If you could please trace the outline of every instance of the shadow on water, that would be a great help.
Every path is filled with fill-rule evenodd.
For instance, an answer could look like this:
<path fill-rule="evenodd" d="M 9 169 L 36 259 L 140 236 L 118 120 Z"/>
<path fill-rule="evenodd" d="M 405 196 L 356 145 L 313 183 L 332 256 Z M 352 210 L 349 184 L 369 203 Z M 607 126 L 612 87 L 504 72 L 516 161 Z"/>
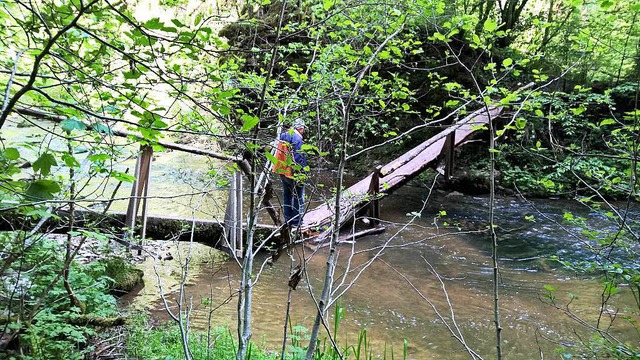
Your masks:
<path fill-rule="evenodd" d="M 396 356 L 401 353 L 403 340 L 408 340 L 410 359 L 468 359 L 469 355 L 448 329 L 464 339 L 469 346 L 485 358 L 495 357 L 491 245 L 487 230 L 489 209 L 487 197 L 453 196 L 437 195 L 424 207 L 427 191 L 407 185 L 382 201 L 381 213 L 387 229 L 385 233 L 360 239 L 354 244 L 341 245 L 334 289 L 340 293 L 348 287 L 340 301 L 346 311 L 337 338 L 339 344 L 356 344 L 359 330 L 366 328 L 376 354 L 393 347 Z M 579 276 L 560 268 L 550 258 L 556 255 L 571 262 L 594 259 L 595 253 L 589 250 L 598 244 L 598 238 L 591 238 L 578 227 L 564 223 L 564 214 L 568 212 L 588 220 L 587 230 L 616 231 L 608 219 L 573 202 L 556 200 L 537 200 L 530 203 L 512 198 L 497 198 L 495 211 L 499 242 L 500 272 L 499 283 L 504 356 L 511 359 L 539 358 L 538 354 L 554 357 L 558 344 L 576 340 L 578 335 L 588 340 L 589 333 L 563 312 L 548 304 L 546 284 L 556 288 L 555 298 L 558 304 L 594 324 L 599 314 L 601 286 L 597 281 Z M 254 340 L 278 350 L 282 340 L 290 268 L 308 257 L 307 274 L 292 297 L 291 321 L 299 329 L 310 328 L 316 310 L 311 294 L 318 296 L 324 275 L 327 250 L 321 249 L 311 257 L 309 248 L 298 247 L 272 265 L 263 268 L 255 288 L 253 307 Z M 226 194 L 209 174 L 207 160 L 174 152 L 161 154 L 152 165 L 152 193 L 151 214 L 190 215 L 193 208 L 199 208 L 199 217 L 210 218 L 223 213 Z M 237 319 L 235 298 L 240 276 L 238 266 L 231 260 L 219 261 L 220 255 L 209 258 L 203 256 L 186 288 L 185 299 L 189 299 L 195 326 L 203 329 L 212 324 L 224 324 L 234 327 Z M 630 311 L 635 305 L 633 297 L 625 289 L 614 296 L 606 313 L 616 315 L 611 331 L 624 340 L 637 344 L 637 333 L 622 320 L 627 316 L 637 322 L 637 314 Z M 152 309 L 155 318 L 168 319 L 163 303 L 159 301 L 152 270 L 138 298 L 133 293 L 122 300 Z M 177 258 L 159 264 L 158 271 L 166 278 L 180 278 L 180 265 Z M 175 312 L 178 294 L 171 289 L 168 304 Z M 129 157 L 118 164 L 120 170 L 135 166 L 135 161 Z M 616 259 L 633 262 L 625 252 L 613 253 Z M 203 254 L 209 249 L 197 244 L 194 253 Z M 636 220 L 639 212 L 637 206 L 628 215 Z M 41 136 L 28 139 L 36 145 L 43 140 Z M 126 187 L 117 196 L 126 197 L 130 190 Z M 20 152 L 23 157 L 34 160 L 28 151 Z M 266 254 L 260 254 L 258 264 L 266 260 Z M 422 211 L 414 220 L 408 214 Z M 2 137 L 10 137 L 4 127 Z M 108 195 L 113 183 L 103 192 Z"/>
<path fill-rule="evenodd" d="M 340 245 L 334 290 L 341 292 L 350 284 L 340 301 L 346 312 L 337 337 L 338 344 L 355 344 L 360 330 L 366 328 L 376 353 L 393 347 L 396 355 L 401 353 L 403 340 L 408 340 L 410 359 L 468 359 L 469 355 L 446 327 L 461 335 L 469 346 L 485 358 L 495 357 L 495 333 L 493 319 L 492 264 L 490 254 L 490 240 L 486 230 L 489 207 L 486 197 L 436 195 L 419 217 L 409 224 L 410 213 L 420 211 L 427 194 L 424 189 L 404 187 L 383 201 L 381 212 L 387 229 L 385 233 L 360 239 L 354 244 Z M 597 319 L 600 302 L 600 286 L 597 281 L 581 277 L 561 269 L 548 258 L 552 255 L 564 254 L 577 260 L 590 256 L 582 240 L 566 234 L 558 227 L 565 211 L 593 218 L 597 227 L 604 224 L 604 220 L 572 203 L 563 201 L 536 201 L 532 204 L 510 198 L 499 198 L 496 203 L 496 218 L 499 226 L 500 250 L 500 298 L 504 356 L 513 359 L 529 359 L 541 353 L 553 358 L 560 343 L 576 339 L 576 334 L 589 338 L 588 332 L 559 310 L 548 304 L 546 284 L 557 288 L 556 301 L 564 306 L 570 303 L 570 309 L 592 323 Z M 283 256 L 271 266 L 265 266 L 255 286 L 253 316 L 254 340 L 274 349 L 281 347 L 290 267 L 307 258 L 308 277 L 304 278 L 292 298 L 291 322 L 300 329 L 311 327 L 315 307 L 310 294 L 318 296 L 324 274 L 327 250 L 321 249 L 311 257 L 309 248 L 297 247 L 289 256 Z M 239 285 L 240 271 L 233 260 L 202 265 L 186 288 L 187 298 L 193 299 L 192 318 L 200 329 L 212 324 L 224 324 L 234 327 L 237 315 L 234 295 Z M 612 298 L 612 305 L 620 316 L 611 329 L 623 338 L 638 342 L 634 330 L 621 320 L 623 316 L 638 317 L 627 310 L 634 305 L 633 297 L 624 291 Z M 157 317 L 167 319 L 162 302 L 151 304 Z M 534 215 L 535 222 L 523 220 L 526 215 Z M 259 263 L 266 259 L 266 255 L 260 255 Z M 172 293 L 169 298 L 177 299 L 177 293 Z M 442 209 L 447 215 L 438 216 Z"/>

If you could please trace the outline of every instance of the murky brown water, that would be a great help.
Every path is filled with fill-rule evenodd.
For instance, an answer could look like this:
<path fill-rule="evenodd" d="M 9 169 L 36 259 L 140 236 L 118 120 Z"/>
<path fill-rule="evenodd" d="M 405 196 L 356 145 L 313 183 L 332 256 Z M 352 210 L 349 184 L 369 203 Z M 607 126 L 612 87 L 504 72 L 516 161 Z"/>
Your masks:
<path fill-rule="evenodd" d="M 419 188 L 404 188 L 384 201 L 381 212 L 388 228 L 384 234 L 360 238 L 355 245 L 341 245 L 334 291 L 341 293 L 365 264 L 369 265 L 339 301 L 346 314 L 340 322 L 337 340 L 340 345 L 357 343 L 359 331 L 365 328 L 375 354 L 383 355 L 385 347 L 389 358 L 392 346 L 397 359 L 402 352 L 403 341 L 407 339 L 409 359 L 466 359 L 471 357 L 451 332 L 464 339 L 468 346 L 484 358 L 495 358 L 495 334 L 493 318 L 492 271 L 489 240 L 486 234 L 468 230 L 484 229 L 488 201 L 482 197 L 441 197 L 434 199 L 419 218 L 405 228 L 409 212 L 420 210 L 427 193 Z M 581 244 L 561 233 L 554 225 L 544 222 L 539 214 L 535 223 L 523 221 L 524 216 L 534 211 L 524 203 L 511 199 L 499 199 L 497 216 L 500 227 L 500 292 L 503 350 L 506 359 L 557 358 L 554 350 L 561 344 L 576 340 L 577 333 L 589 338 L 589 332 L 545 300 L 544 284 L 557 288 L 557 303 L 563 307 L 570 301 L 569 293 L 576 295 L 569 308 L 576 314 L 594 324 L 598 314 L 600 287 L 597 281 L 578 277 L 559 268 L 546 258 L 554 253 L 581 258 Z M 291 252 L 291 259 L 283 255 L 274 265 L 263 267 L 254 293 L 253 322 L 253 340 L 277 351 L 281 347 L 286 309 L 290 266 L 299 264 L 306 256 L 309 278 L 302 281 L 292 297 L 291 323 L 309 329 L 313 320 L 314 306 L 310 293 L 319 296 L 325 271 L 326 249 L 321 249 L 311 257 L 311 249 L 300 247 Z M 212 299 L 214 308 L 227 300 L 237 289 L 240 275 L 238 267 L 233 261 L 203 265 L 186 289 L 187 298 L 194 303 L 192 317 L 197 327 L 207 328 L 210 308 L 203 299 Z M 619 311 L 612 331 L 637 346 L 639 337 L 622 321 L 622 314 L 638 318 L 629 311 L 634 302 L 626 288 L 612 300 L 611 311 Z M 212 324 L 236 325 L 236 304 L 235 298 L 212 313 Z M 536 203 L 541 213 L 557 217 L 574 205 L 568 202 L 546 201 Z M 152 305 L 156 317 L 166 318 L 162 304 L 156 301 Z M 448 214 L 434 226 L 434 218 L 440 209 Z M 389 246 L 369 264 L 384 243 Z M 445 220 L 463 229 L 441 226 Z"/>
<path fill-rule="evenodd" d="M 151 164 L 148 209 L 148 213 L 154 215 L 171 215 L 181 217 L 213 218 L 223 216 L 228 194 L 224 191 L 218 191 L 221 187 L 218 180 L 224 180 L 229 174 L 225 168 L 226 163 L 210 158 L 177 151 L 156 151 Z M 118 191 L 114 193 L 118 183 L 117 179 L 107 177 L 103 174 L 88 175 L 91 162 L 85 160 L 92 150 L 98 153 L 105 150 L 95 150 L 81 143 L 74 145 L 74 156 L 82 166 L 76 170 L 76 187 L 80 192 L 79 197 L 104 202 L 112 197 L 116 199 L 111 205 L 110 209 L 116 211 L 126 211 L 131 190 L 132 183 L 123 182 Z M 5 146 L 18 148 L 23 160 L 33 162 L 38 158 L 41 144 L 47 144 L 52 151 L 66 151 L 68 145 L 64 139 L 49 132 L 55 127 L 50 123 L 44 123 L 42 128 L 32 127 L 18 128 L 13 118 L 2 130 L 1 135 Z M 108 140 L 120 146 L 121 154 L 106 161 L 104 166 L 133 175 L 136 165 L 136 157 L 140 146 L 118 137 L 114 137 Z M 57 162 L 60 166 L 53 166 L 51 171 L 65 180 L 68 176 L 68 169 L 58 157 Z M 25 169 L 20 177 L 28 177 L 30 169 Z M 87 201 L 82 205 L 91 206 L 98 205 L 92 201 Z M 211 174 L 221 173 L 220 177 Z"/>
<path fill-rule="evenodd" d="M 382 215 L 388 230 L 384 233 L 359 239 L 355 245 L 341 245 L 334 291 L 343 295 L 339 303 L 345 310 L 337 336 L 339 345 L 356 344 L 359 332 L 366 329 L 374 354 L 383 354 L 386 347 L 389 359 L 392 347 L 397 359 L 402 352 L 403 340 L 407 340 L 409 359 L 466 359 L 470 357 L 459 340 L 463 339 L 470 348 L 485 358 L 495 357 L 495 340 L 490 242 L 485 233 L 473 231 L 485 229 L 488 216 L 487 198 L 438 195 L 416 220 L 405 227 L 410 218 L 406 214 L 421 210 L 427 192 L 423 189 L 405 187 L 383 201 Z M 506 359 L 556 358 L 555 347 L 575 341 L 578 333 L 588 340 L 591 333 L 563 312 L 548 304 L 544 284 L 557 288 L 557 303 L 563 308 L 571 301 L 570 311 L 595 325 L 600 302 L 600 285 L 596 281 L 569 273 L 547 259 L 552 255 L 559 255 L 571 261 L 590 259 L 591 254 L 584 251 L 586 244 L 563 232 L 552 220 L 560 220 L 564 211 L 582 211 L 584 216 L 593 215 L 566 201 L 535 201 L 535 209 L 525 202 L 507 198 L 498 200 L 496 216 L 500 241 L 500 292 L 503 350 Z M 304 279 L 293 294 L 290 314 L 292 323 L 297 329 L 310 328 L 316 310 L 310 294 L 319 295 L 325 270 L 326 249 L 321 249 L 311 256 L 311 249 L 300 247 L 261 271 L 254 294 L 253 310 L 253 340 L 277 351 L 281 347 L 286 310 L 290 267 L 307 259 L 308 279 Z M 150 213 L 188 216 L 196 208 L 196 216 L 211 218 L 222 213 L 226 196 L 205 173 L 210 168 L 206 159 L 173 152 L 158 157 L 152 166 L 152 196 L 161 196 L 150 201 Z M 200 256 L 201 265 L 192 267 L 194 274 L 186 288 L 186 298 L 193 306 L 192 318 L 196 327 L 205 328 L 210 324 L 236 326 L 236 299 L 234 295 L 238 287 L 239 269 L 234 261 L 212 262 L 210 257 Z M 618 315 L 611 332 L 638 348 L 638 336 L 623 320 L 624 315 L 640 321 L 633 311 L 635 303 L 626 288 L 611 300 L 607 313 Z M 134 294 L 122 300 L 153 309 L 154 316 L 166 319 L 166 312 L 156 296 L 152 279 L 136 298 Z M 158 269 L 164 278 L 176 277 L 180 270 L 177 260 L 160 262 Z M 20 130 L 3 129 L 3 138 L 20 138 Z M 131 159 L 118 164 L 120 169 L 135 167 L 135 160 Z M 176 291 L 170 290 L 170 304 L 175 311 Z M 34 131 L 33 141 L 42 142 L 43 132 Z M 196 251 L 201 256 L 208 248 L 198 244 Z M 112 181 L 102 192 L 109 194 L 115 185 Z M 118 195 L 127 196 L 130 190 L 125 185 Z M 524 215 L 534 215 L 536 222 L 524 221 Z M 607 225 L 595 216 L 595 227 Z M 124 201 L 113 206 L 117 209 L 126 206 Z M 198 193 L 177 198 L 165 196 Z M 26 150 L 22 155 L 30 160 L 32 155 Z M 437 215 L 442 209 L 447 212 L 440 219 Z M 259 263 L 265 260 L 265 255 L 259 255 Z M 381 245 L 388 245 L 380 254 Z"/>

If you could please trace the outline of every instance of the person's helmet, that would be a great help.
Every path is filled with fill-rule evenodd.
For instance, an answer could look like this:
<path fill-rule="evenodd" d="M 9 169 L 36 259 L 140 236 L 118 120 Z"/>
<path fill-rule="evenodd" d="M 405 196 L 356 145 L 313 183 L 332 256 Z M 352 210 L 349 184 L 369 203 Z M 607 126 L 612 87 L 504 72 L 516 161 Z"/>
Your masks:
<path fill-rule="evenodd" d="M 296 119 L 293 124 L 293 128 L 298 129 L 302 128 L 303 129 L 307 128 L 306 127 L 305 123 L 303 119 Z"/>

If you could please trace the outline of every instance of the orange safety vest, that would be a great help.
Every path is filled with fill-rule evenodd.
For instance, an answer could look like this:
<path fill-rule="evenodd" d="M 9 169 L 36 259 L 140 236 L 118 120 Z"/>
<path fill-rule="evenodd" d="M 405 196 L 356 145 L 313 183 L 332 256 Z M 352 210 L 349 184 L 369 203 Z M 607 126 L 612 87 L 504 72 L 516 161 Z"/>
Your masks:
<path fill-rule="evenodd" d="M 272 172 L 283 175 L 288 178 L 293 178 L 293 170 L 290 165 L 293 161 L 291 154 L 291 148 L 289 143 L 285 141 L 279 140 L 276 150 L 275 154 L 276 162 L 273 167 Z"/>

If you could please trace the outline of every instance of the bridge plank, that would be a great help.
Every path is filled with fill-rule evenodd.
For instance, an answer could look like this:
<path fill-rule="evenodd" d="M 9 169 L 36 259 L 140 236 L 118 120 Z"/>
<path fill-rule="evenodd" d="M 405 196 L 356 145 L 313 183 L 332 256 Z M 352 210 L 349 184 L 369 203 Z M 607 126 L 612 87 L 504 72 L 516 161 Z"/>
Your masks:
<path fill-rule="evenodd" d="M 447 135 L 455 130 L 455 146 L 459 146 L 472 134 L 477 131 L 478 127 L 489 123 L 489 119 L 497 117 L 502 111 L 502 107 L 491 107 L 488 111 L 481 109 L 472 113 L 460 121 L 420 144 L 382 167 L 381 173 L 379 194 L 387 195 L 403 185 L 426 169 L 442 153 Z M 368 193 L 373 173 L 343 191 L 343 200 L 340 205 L 341 225 L 351 216 L 369 202 Z M 304 217 L 301 227 L 303 231 L 320 228 L 331 228 L 334 215 L 334 206 L 329 201 L 307 212 Z M 325 234 L 330 233 L 325 230 Z"/>

